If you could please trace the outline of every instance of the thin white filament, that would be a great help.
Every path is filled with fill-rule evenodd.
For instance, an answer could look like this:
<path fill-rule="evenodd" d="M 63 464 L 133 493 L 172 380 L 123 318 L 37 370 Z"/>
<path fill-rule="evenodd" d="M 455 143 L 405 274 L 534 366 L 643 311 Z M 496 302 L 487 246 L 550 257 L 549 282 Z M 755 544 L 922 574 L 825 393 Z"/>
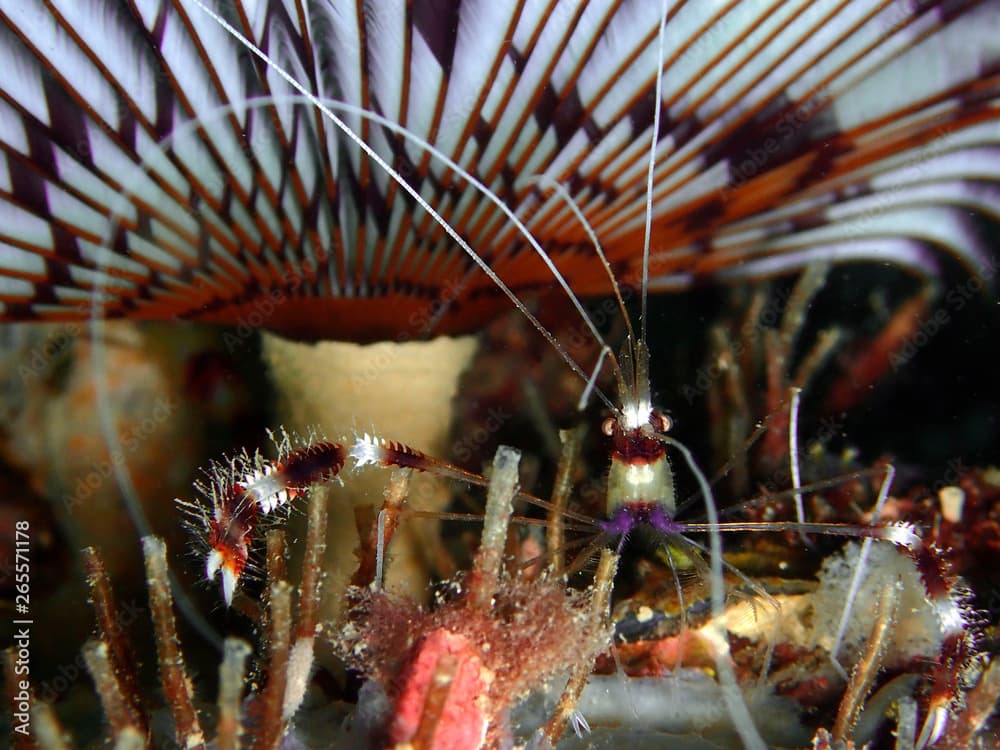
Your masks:
<path fill-rule="evenodd" d="M 603 363 L 605 359 L 611 352 L 610 346 L 603 346 L 596 364 L 589 379 L 588 379 L 584 390 L 582 393 L 577 405 L 577 410 L 582 411 L 585 409 L 590 397 L 596 386 L 596 381 L 602 368 Z"/>
<path fill-rule="evenodd" d="M 372 584 L 373 590 L 381 590 L 383 586 L 385 546 L 385 524 L 386 510 L 382 509 L 378 514 L 377 519 L 376 561 L 376 567 L 374 579 Z"/>
<path fill-rule="evenodd" d="M 647 341 L 647 304 L 649 269 L 649 258 L 653 209 L 653 190 L 657 143 L 660 124 L 660 112 L 662 104 L 662 85 L 665 29 L 668 12 L 668 0 L 662 1 L 658 36 L 658 58 L 656 75 L 653 124 L 647 178 L 644 236 L 643 249 L 641 298 L 641 334 L 643 343 Z"/>
<path fill-rule="evenodd" d="M 611 649 L 611 654 L 614 660 L 616 668 L 616 675 L 633 718 L 638 722 L 640 718 L 636 706 L 636 702 L 632 696 L 631 689 L 627 675 L 621 662 L 617 648 L 617 645 L 612 638 Z"/>
<path fill-rule="evenodd" d="M 89 323 L 89 329 L 93 345 L 91 349 L 91 364 L 94 373 L 96 404 L 101 427 L 110 455 L 128 455 L 123 446 L 113 417 L 111 401 L 107 381 L 101 374 L 107 371 L 104 343 L 104 320 L 102 314 L 92 314 Z M 168 580 L 175 605 L 183 616 L 195 629 L 203 639 L 219 652 L 223 651 L 224 646 L 222 638 L 202 615 L 189 596 L 169 565 L 167 571 Z M 125 461 L 112 461 L 112 468 L 120 489 L 124 507 L 140 538 L 154 536 Z M 97 274 L 91 296 L 92 312 L 100 309 L 99 301 L 103 284 L 102 275 Z M 105 244 L 98 251 L 104 257 L 110 252 Z"/>
<path fill-rule="evenodd" d="M 687 604 L 674 557 L 670 549 L 669 544 L 665 544 L 663 548 L 668 560 L 670 569 L 678 599 L 678 609 L 680 617 L 681 627 L 681 633 L 686 635 L 689 625 L 688 621 Z M 675 672 L 681 667 L 680 656 L 675 662 Z"/>
<path fill-rule="evenodd" d="M 805 523 L 803 500 L 801 490 L 801 479 L 798 450 L 798 420 L 801 395 L 801 388 L 793 387 L 791 391 L 791 401 L 789 417 L 789 455 L 791 475 L 794 492 L 794 500 L 797 520 L 801 523 Z M 801 531 L 800 535 L 804 542 L 809 543 L 805 533 Z"/>
<path fill-rule="evenodd" d="M 723 567 L 737 578 L 760 598 L 763 603 L 772 608 L 776 615 L 780 613 L 780 603 L 755 581 L 745 574 L 737 567 L 723 560 Z M 771 634 L 768 638 L 768 644 L 763 660 L 762 670 L 757 682 L 757 688 L 762 687 L 769 671 L 781 624 L 776 616 L 771 625 Z M 686 537 L 681 537 L 685 543 L 692 546 L 706 555 L 710 552 L 705 547 Z M 718 526 L 720 532 L 733 530 L 726 524 L 722 523 Z M 751 603 L 756 620 L 756 603 Z M 688 527 L 689 530 L 695 530 Z"/>
<path fill-rule="evenodd" d="M 662 433 L 657 433 L 658 439 L 680 451 L 697 481 L 702 492 L 709 522 L 708 528 L 710 547 L 709 563 L 712 583 L 710 596 L 713 625 L 717 630 L 725 630 L 723 624 L 725 597 L 721 538 L 718 515 L 710 485 L 695 461 L 690 451 L 684 444 Z M 715 651 L 715 660 L 720 679 L 720 688 L 735 729 L 747 750 L 768 750 L 766 745 L 757 730 L 749 709 L 737 682 L 734 670 L 729 658 L 731 653 L 728 649 Z M 722 642 L 728 643 L 728 638 L 724 632 L 720 634 Z"/>
<path fill-rule="evenodd" d="M 860 588 L 864 574 L 864 569 L 869 557 L 872 544 L 875 540 L 870 537 L 863 541 L 854 571 L 834 640 L 830 655 L 831 660 L 838 672 L 847 680 L 848 676 L 837 658 L 848 624 L 857 593 Z M 890 464 L 887 468 L 871 518 L 870 525 L 876 525 L 885 502 L 896 474 L 894 466 Z"/>
<path fill-rule="evenodd" d="M 634 332 L 619 285 L 601 244 L 593 227 L 580 208 L 563 184 L 546 175 L 537 175 L 526 179 L 530 182 L 535 183 L 552 190 L 564 200 L 586 233 L 608 276 L 615 297 L 618 303 L 630 340 L 635 340 Z M 616 361 L 615 368 L 619 369 Z"/>
<path fill-rule="evenodd" d="M 412 186 L 321 100 L 309 91 L 279 65 L 218 14 L 199 0 L 193 0 L 196 5 L 213 19 L 242 45 L 249 50 L 303 96 L 352 141 L 380 168 L 394 180 L 464 251 L 546 339 L 574 371 L 586 382 L 588 376 L 556 339 L 527 308 L 524 304 L 486 262 Z M 533 246 L 591 327 L 600 342 L 604 343 L 577 299 L 544 251 L 531 239 Z M 513 213 L 504 208 L 500 199 L 496 198 L 496 203 L 530 239 L 530 235 Z M 430 147 L 431 153 L 444 158 L 445 162 L 467 177 L 472 177 L 444 155 Z M 492 193 L 474 179 L 488 197 Z M 608 399 L 604 398 L 610 409 L 615 410 L 614 405 Z"/>

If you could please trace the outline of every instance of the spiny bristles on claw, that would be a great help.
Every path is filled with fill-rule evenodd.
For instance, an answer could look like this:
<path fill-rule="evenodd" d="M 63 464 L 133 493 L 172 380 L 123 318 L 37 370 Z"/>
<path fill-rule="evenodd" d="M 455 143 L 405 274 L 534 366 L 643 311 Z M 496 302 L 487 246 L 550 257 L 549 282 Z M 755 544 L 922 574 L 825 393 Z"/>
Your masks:
<path fill-rule="evenodd" d="M 264 463 L 259 471 L 243 475 L 243 485 L 246 489 L 244 494 L 253 499 L 263 513 L 269 513 L 277 508 L 287 505 L 290 499 L 290 492 L 284 487 L 283 478 L 274 463 Z"/>
<path fill-rule="evenodd" d="M 449 478 L 481 485 L 484 481 L 482 477 L 453 464 L 431 457 L 416 449 L 404 444 L 364 433 L 356 438 L 354 443 L 348 451 L 348 455 L 355 459 L 355 469 L 370 465 L 386 468 L 396 468 L 411 469 L 422 472 L 427 472 L 443 478 Z"/>
<path fill-rule="evenodd" d="M 394 467 L 413 468 L 420 471 L 427 471 L 430 463 L 439 463 L 429 459 L 424 453 L 401 443 L 384 439 L 364 432 L 349 449 L 348 454 L 356 460 L 355 469 L 368 465 L 376 465 L 384 467 Z"/>
<path fill-rule="evenodd" d="M 956 639 L 972 642 L 975 616 L 970 604 L 971 594 L 952 571 L 947 560 L 934 545 L 925 545 L 912 524 L 901 522 L 878 527 L 883 531 L 882 537 L 903 550 L 911 559 L 921 579 L 927 600 L 935 615 L 941 635 L 945 640 Z"/>
<path fill-rule="evenodd" d="M 952 572 L 946 559 L 934 545 L 922 545 L 909 551 L 923 584 L 928 602 L 932 606 L 938 621 L 940 632 L 945 639 L 956 637 L 969 637 L 975 618 L 970 603 L 971 593 Z"/>
<path fill-rule="evenodd" d="M 256 506 L 252 504 L 242 504 L 232 508 L 221 505 L 216 507 L 215 517 L 209 521 L 208 538 L 209 549 L 206 561 L 206 578 L 210 581 L 215 580 L 216 574 L 221 573 L 223 593 L 227 606 L 231 605 L 236 587 L 246 567 L 253 534 L 256 524 Z"/>
<path fill-rule="evenodd" d="M 212 462 L 206 474 L 209 482 L 196 482 L 196 488 L 212 507 L 227 506 L 232 514 L 238 506 L 251 502 L 257 505 L 261 513 L 267 514 L 288 504 L 311 487 L 337 477 L 343 466 L 346 456 L 343 446 L 338 443 L 290 436 L 283 431 L 278 435 L 268 432 L 277 449 L 277 458 L 273 460 L 265 459 L 258 450 L 251 456 L 245 450 L 219 462 Z"/>
<path fill-rule="evenodd" d="M 267 514 L 278 508 L 283 507 L 314 485 L 320 484 L 336 477 L 343 467 L 346 455 L 342 444 L 329 442 L 319 442 L 290 451 L 272 463 L 255 456 L 255 470 L 244 475 L 243 480 L 244 494 L 255 502 L 263 513 Z"/>
<path fill-rule="evenodd" d="M 385 454 L 385 450 L 383 446 L 384 440 L 368 433 L 364 433 L 358 437 L 348 451 L 348 455 L 355 460 L 355 469 L 368 465 L 383 465 Z"/>
<path fill-rule="evenodd" d="M 277 448 L 278 458 L 272 461 L 263 458 L 258 451 L 251 455 L 243 451 L 220 462 L 213 462 L 206 473 L 207 481 L 197 482 L 195 486 L 204 502 L 177 501 L 179 508 L 189 517 L 189 525 L 197 536 L 206 541 L 205 566 L 206 579 L 213 580 L 220 575 L 225 602 L 230 605 L 239 582 L 247 567 L 251 548 L 260 521 L 280 508 L 288 508 L 293 501 L 311 487 L 337 477 L 343 467 L 346 456 L 344 446 L 338 443 L 293 437 L 282 431 L 277 435 L 269 433 Z"/>
<path fill-rule="evenodd" d="M 912 552 L 922 546 L 922 541 L 916 531 L 916 527 L 912 524 L 904 522 L 889 523 L 879 528 L 883 530 L 883 538 L 898 547 Z"/>
<path fill-rule="evenodd" d="M 976 614 L 971 605 L 971 593 L 953 573 L 947 560 L 934 545 L 925 545 L 921 542 L 907 550 L 914 563 L 924 587 L 926 598 L 934 613 L 943 641 L 939 655 L 934 664 L 931 677 L 932 684 L 927 713 L 916 746 L 922 748 L 935 744 L 947 728 L 951 710 L 959 699 L 961 675 L 976 653 L 977 633 Z"/>

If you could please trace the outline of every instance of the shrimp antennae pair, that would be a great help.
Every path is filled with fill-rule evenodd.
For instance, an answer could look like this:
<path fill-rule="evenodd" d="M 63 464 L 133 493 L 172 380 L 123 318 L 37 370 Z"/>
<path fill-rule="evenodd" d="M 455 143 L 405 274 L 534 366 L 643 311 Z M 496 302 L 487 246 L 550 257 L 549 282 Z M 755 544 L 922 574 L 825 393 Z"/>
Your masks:
<path fill-rule="evenodd" d="M 522 225 L 518 225 L 573 303 L 602 347 L 598 368 L 606 356 L 611 360 L 615 371 L 621 405 L 617 407 L 595 387 L 597 371 L 588 376 L 486 262 L 405 179 L 323 102 L 217 13 L 199 0 L 193 0 L 197 6 L 303 96 L 383 170 L 453 239 L 546 339 L 567 363 L 586 383 L 585 395 L 593 389 L 616 416 L 622 430 L 645 434 L 639 439 L 673 445 L 680 450 L 702 488 L 707 511 L 712 522 L 718 521 L 711 490 L 688 449 L 673 439 L 650 433 L 650 427 L 664 429 L 669 424 L 652 409 L 649 379 L 648 350 L 646 346 L 648 271 L 652 210 L 652 190 L 660 115 L 665 32 L 669 9 L 666 0 L 661 3 L 657 43 L 656 97 L 647 181 L 646 222 L 643 257 L 641 338 L 637 340 L 629 322 L 629 333 L 621 362 L 617 361 L 559 272 Z M 763 748 L 764 744 L 755 729 L 725 653 L 719 653 L 718 662 L 726 702 L 744 742 L 748 747 Z M 711 538 L 711 568 L 713 583 L 712 613 L 721 616 L 723 610 L 721 542 L 717 528 L 709 531 Z M 656 460 L 657 472 L 653 483 L 647 482 L 661 500 L 672 510 L 673 485 L 669 467 L 661 450 Z M 625 486 L 633 484 L 634 467 L 621 466 L 613 459 L 612 472 L 618 471 Z M 617 282 L 603 254 L 599 253 L 623 313 L 625 308 Z M 629 502 L 630 497 L 615 497 L 609 492 L 609 510 Z M 620 483 L 614 485 L 614 492 L 624 491 L 628 495 L 634 487 L 623 490 Z M 448 160 L 453 169 L 458 166 Z"/>
<path fill-rule="evenodd" d="M 723 565 L 719 518 L 709 483 L 696 464 L 689 449 L 666 434 L 670 421 L 653 409 L 650 388 L 647 338 L 648 320 L 647 297 L 652 218 L 653 183 L 660 118 L 665 30 L 669 7 L 663 1 L 659 26 L 654 119 L 647 176 L 646 221 L 643 247 L 641 332 L 637 338 L 631 326 L 620 289 L 604 254 L 598 250 L 628 328 L 627 343 L 619 359 L 614 356 L 558 270 L 512 213 L 506 212 L 527 238 L 574 304 L 602 348 L 596 369 L 588 376 L 491 267 L 398 172 L 331 110 L 324 101 L 313 95 L 214 11 L 197 0 L 196 4 L 306 98 L 358 146 L 429 214 L 541 333 L 586 384 L 584 399 L 593 390 L 615 414 L 609 435 L 617 442 L 611 472 L 617 475 L 609 490 L 608 509 L 610 516 L 624 510 L 621 523 L 637 523 L 651 508 L 665 515 L 674 511 L 673 482 L 663 448 L 668 445 L 681 453 L 699 484 L 709 520 L 703 527 L 684 525 L 683 530 L 708 532 L 713 614 L 719 622 L 724 609 Z M 763 747 L 733 674 L 726 651 L 716 654 L 726 704 L 747 747 Z M 615 406 L 596 386 L 597 375 L 606 357 L 612 362 L 618 384 L 620 406 Z M 821 525 L 805 525 L 800 498 L 799 476 L 795 474 L 798 523 L 796 528 L 803 532 L 821 530 Z M 466 173 L 459 172 L 485 194 L 493 195 Z M 733 524 L 728 529 L 757 530 L 749 524 Z M 460 171 L 458 165 L 444 157 L 451 168 Z M 646 469 L 657 467 L 650 477 Z M 775 523 L 765 527 L 774 531 Z"/>

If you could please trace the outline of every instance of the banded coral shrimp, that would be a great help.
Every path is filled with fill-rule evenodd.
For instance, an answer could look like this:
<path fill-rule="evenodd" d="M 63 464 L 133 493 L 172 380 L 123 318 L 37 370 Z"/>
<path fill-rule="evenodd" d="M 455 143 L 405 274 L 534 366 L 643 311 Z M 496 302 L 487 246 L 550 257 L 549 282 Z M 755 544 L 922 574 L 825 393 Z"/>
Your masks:
<path fill-rule="evenodd" d="M 383 639 L 387 637 L 386 630 L 391 631 L 394 619 L 404 617 L 403 612 L 408 612 L 407 618 L 419 621 L 411 606 L 405 610 L 401 602 L 392 603 L 391 599 L 382 600 L 378 594 L 365 593 L 360 596 L 359 610 L 365 614 L 365 618 L 353 623 L 349 631 L 355 634 L 348 639 L 356 645 L 363 644 L 366 650 L 361 653 L 383 654 L 376 662 L 385 659 Z M 347 450 L 363 462 L 377 462 L 387 466 L 411 466 L 444 473 L 454 478 L 463 478 L 477 483 L 482 480 L 455 467 L 449 467 L 398 445 L 388 445 L 375 438 L 365 436 Z M 276 482 L 276 477 L 297 475 L 300 465 L 309 465 L 315 449 L 322 449 L 321 445 L 286 451 L 277 464 L 257 473 L 257 477 L 250 477 L 242 481 L 249 487 L 245 495 L 264 501 L 260 505 L 272 506 L 272 500 L 281 498 L 281 492 L 291 484 Z M 783 524 L 766 522 L 755 524 L 734 524 L 735 528 L 773 531 L 782 528 L 823 532 L 836 531 L 856 536 L 891 533 L 911 534 L 905 526 L 889 526 L 870 531 L 853 526 L 841 529 L 821 524 L 805 527 L 795 523 Z M 246 476 L 249 472 L 243 467 L 223 471 L 222 476 Z M 343 463 L 343 452 L 330 450 L 323 453 L 335 459 L 332 465 Z M 698 527 L 678 525 L 673 530 L 690 530 Z M 381 540 L 387 533 L 380 529 L 376 537 Z M 431 623 L 439 627 L 442 621 L 432 619 Z M 580 522 L 581 517 L 571 518 L 570 523 Z M 313 471 L 319 471 L 322 463 L 313 466 Z M 665 515 L 657 521 L 667 522 Z M 610 529 L 606 527 L 597 531 L 606 532 Z M 470 615 L 470 611 L 464 610 L 465 617 Z M 880 564 L 888 564 L 884 557 Z M 614 522 L 609 526 L 615 531 Z M 359 632 L 369 634 L 362 637 Z M 376 614 L 377 618 L 367 619 Z"/>
<path fill-rule="evenodd" d="M 616 531 L 621 530 L 625 530 L 625 526 L 636 520 L 634 518 L 630 520 L 626 517 L 628 514 L 621 516 L 621 525 L 613 527 Z M 403 462 L 408 462 L 409 458 L 404 461 L 404 459 L 397 457 L 386 462 L 391 464 L 394 460 L 396 463 Z M 412 456 L 412 454 L 404 449 L 400 454 L 400 456 Z M 864 535 L 866 533 L 864 529 L 860 530 L 854 529 L 853 533 Z M 777 527 L 774 524 L 770 524 L 763 527 L 773 530 Z M 756 528 L 761 528 L 759 527 L 753 527 L 749 525 L 743 525 L 740 527 L 745 529 Z M 709 529 L 716 529 L 718 528 L 717 524 L 710 524 Z M 635 397 L 644 404 L 647 401 L 641 397 Z M 644 355 L 639 355 L 635 357 L 637 361 L 641 360 Z M 818 527 L 812 527 L 812 530 L 818 531 L 821 527 L 817 526 Z M 650 519 L 643 517 L 641 522 L 646 522 Z M 716 560 L 720 559 L 717 554 L 712 557 Z M 364 450 L 364 442 L 358 450 Z M 656 519 L 659 521 L 666 523 L 666 519 Z M 830 530 L 830 527 L 822 527 L 827 530 Z M 716 586 L 715 591 L 722 587 Z M 369 456 L 369 460 L 376 460 Z M 871 534 L 876 532 L 867 532 Z M 369 446 L 369 450 L 371 450 L 371 446 Z M 719 578 L 714 579 L 719 581 Z M 798 528 L 802 528 L 800 525 Z"/>
<path fill-rule="evenodd" d="M 929 19 L 933 20 L 930 14 L 928 14 L 928 16 L 924 19 L 925 21 Z M 185 289 L 185 294 L 186 294 L 190 291 L 189 289 Z M 741 179 L 745 179 L 746 175 L 742 175 Z M 282 253 L 279 257 L 284 257 Z M 645 264 L 643 264 L 643 267 L 645 267 Z M 280 252 L 280 247 L 279 249 L 279 254 Z M 894 27 L 895 29 L 895 25 L 894 23 Z M 902 196 L 898 196 L 896 197 L 900 197 Z M 653 108 L 656 109 L 658 108 Z"/>

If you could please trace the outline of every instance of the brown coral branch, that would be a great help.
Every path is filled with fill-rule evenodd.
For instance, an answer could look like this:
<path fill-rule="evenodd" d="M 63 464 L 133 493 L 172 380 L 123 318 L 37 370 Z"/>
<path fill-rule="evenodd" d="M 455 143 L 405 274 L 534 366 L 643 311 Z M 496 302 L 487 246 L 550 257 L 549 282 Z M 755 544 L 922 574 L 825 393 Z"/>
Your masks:
<path fill-rule="evenodd" d="M 285 556 L 286 550 L 286 541 L 284 529 L 279 528 L 268 529 L 266 536 L 266 568 L 267 580 L 271 582 L 287 580 L 286 560 Z"/>
<path fill-rule="evenodd" d="M 787 360 L 787 352 L 781 348 L 781 340 L 779 334 L 772 329 L 765 329 L 764 334 L 765 370 L 765 397 L 764 412 L 770 416 L 771 426 L 761 441 L 761 454 L 769 461 L 765 468 L 772 469 L 782 457 L 787 455 L 789 409 L 785 399 Z"/>
<path fill-rule="evenodd" d="M 122 686 L 110 657 L 108 645 L 103 641 L 90 640 L 83 646 L 83 656 L 96 688 L 113 737 L 117 739 L 121 732 L 129 728 L 135 729 L 145 736 L 145 727 L 141 717 L 135 715 L 135 710 L 123 693 Z"/>
<path fill-rule="evenodd" d="M 258 621 L 261 632 L 268 632 L 270 627 L 270 619 L 271 615 L 269 603 L 270 583 L 287 580 L 287 557 L 286 536 L 283 528 L 272 528 L 267 531 L 265 537 L 266 548 L 265 553 L 266 587 L 263 595 L 265 606 L 256 611 L 255 617 Z M 262 645 L 263 652 L 261 659 L 266 659 L 269 645 L 266 640 Z"/>
<path fill-rule="evenodd" d="M 770 285 L 760 283 L 753 288 L 739 327 L 734 333 L 740 339 L 742 344 L 740 353 L 733 351 L 732 342 L 728 333 L 726 334 L 727 348 L 733 355 L 734 366 L 740 371 L 738 375 L 739 381 L 743 383 L 743 373 L 747 374 L 760 372 L 763 362 L 763 356 L 762 343 L 759 332 L 764 323 L 763 317 L 768 304 L 769 298 Z M 709 335 L 715 335 L 713 330 Z"/>
<path fill-rule="evenodd" d="M 722 388 L 708 388 L 707 399 L 713 446 L 717 455 L 730 455 L 729 483 L 734 492 L 739 493 L 749 485 L 748 452 L 739 449 L 740 443 L 747 431 L 750 411 L 747 399 L 744 372 L 753 372 L 743 369 L 730 335 L 723 326 L 716 326 L 710 332 L 710 340 L 712 349 L 711 360 L 716 371 L 720 373 Z M 752 350 L 753 346 L 746 346 L 746 351 Z M 753 326 L 759 325 L 753 317 Z"/>
<path fill-rule="evenodd" d="M 860 714 L 861 709 L 882 664 L 882 658 L 892 641 L 892 633 L 896 620 L 896 614 L 899 602 L 899 593 L 894 585 L 887 585 L 882 590 L 878 605 L 878 615 L 866 644 L 865 650 L 852 675 L 839 707 L 832 734 L 835 741 L 848 741 Z"/>
<path fill-rule="evenodd" d="M 791 385 L 803 389 L 807 388 L 814 377 L 825 365 L 840 345 L 843 339 L 843 332 L 838 328 L 832 328 L 820 332 L 813 345 L 803 358 L 796 372 L 792 378 Z"/>
<path fill-rule="evenodd" d="M 172 605 L 172 597 L 169 583 L 165 543 L 159 537 L 145 536 L 142 540 L 146 568 L 149 599 L 154 628 L 161 684 L 164 696 L 173 716 L 176 742 L 183 748 L 190 750 L 204 747 L 204 736 L 193 703 L 192 687 L 186 671 L 183 656 L 180 651 Z"/>
<path fill-rule="evenodd" d="M 269 662 L 266 685 L 261 695 L 260 722 L 254 750 L 272 750 L 278 747 L 284 728 L 282 717 L 287 678 L 291 630 L 291 586 L 285 581 L 271 582 L 269 598 L 270 607 L 269 652 Z"/>
<path fill-rule="evenodd" d="M 106 655 L 117 685 L 130 716 L 129 724 L 135 727 L 145 736 L 148 730 L 141 698 L 136 661 L 127 634 L 122 626 L 118 608 L 101 558 L 93 547 L 83 549 L 83 562 L 101 639 L 106 645 Z"/>
<path fill-rule="evenodd" d="M 448 724 L 444 716 L 449 706 L 449 696 L 460 665 L 459 658 L 450 654 L 443 654 L 436 663 L 423 705 L 423 709 L 415 734 L 409 743 L 413 750 L 433 750 L 437 739 L 439 726 Z"/>
<path fill-rule="evenodd" d="M 268 529 L 264 537 L 264 566 L 266 587 L 262 596 L 264 607 L 254 608 L 253 619 L 257 620 L 261 632 L 266 633 L 270 627 L 271 613 L 267 598 L 270 594 L 270 584 L 276 581 L 288 581 L 288 553 L 287 542 L 284 528 Z M 262 645 L 264 653 L 261 658 L 266 658 L 268 646 L 266 640 Z"/>
<path fill-rule="evenodd" d="M 219 715 L 216 731 L 216 740 L 217 750 L 239 750 L 239 739 L 243 733 L 241 717 L 241 702 L 245 676 L 246 661 L 252 650 L 247 642 L 234 638 L 227 638 L 224 643 L 224 656 L 219 671 L 219 686 L 218 703 Z"/>
<path fill-rule="evenodd" d="M 378 522 L 372 523 L 367 543 L 363 544 L 359 552 L 359 564 L 351 580 L 351 586 L 366 587 L 374 582 L 381 586 L 379 564 L 377 552 L 379 548 L 386 549 L 393 536 L 398 525 L 400 512 L 409 492 L 409 480 L 412 470 L 408 468 L 397 468 L 392 471 L 384 497 L 382 512 L 381 530 Z"/>
<path fill-rule="evenodd" d="M 818 262 L 810 264 L 796 282 L 788 299 L 781 322 L 780 333 L 781 350 L 785 358 L 791 357 L 799 335 L 802 331 L 810 304 L 814 297 L 825 285 L 827 277 L 831 267 L 829 262 Z"/>
<path fill-rule="evenodd" d="M 546 534 L 549 570 L 554 575 L 561 575 L 564 570 L 564 513 L 573 484 L 573 473 L 578 461 L 586 431 L 586 425 L 582 423 L 572 430 L 560 431 L 562 447 L 551 499 L 552 505 L 548 513 L 548 530 Z"/>
<path fill-rule="evenodd" d="M 577 704 L 590 676 L 593 667 L 592 663 L 579 661 L 574 667 L 563 693 L 552 716 L 543 731 L 550 744 L 554 747 L 574 713 Z M 590 615 L 592 627 L 587 630 L 596 638 L 604 630 L 608 616 L 611 595 L 619 557 L 612 550 L 604 549 L 601 554 L 592 592 Z"/>
<path fill-rule="evenodd" d="M 325 492 L 315 491 L 310 498 L 304 558 L 303 562 L 302 581 L 300 589 L 296 638 L 311 638 L 315 636 L 321 594 L 323 561 L 326 550 L 327 520 L 327 506 Z"/>
<path fill-rule="evenodd" d="M 839 413 L 855 407 L 861 398 L 865 397 L 872 386 L 885 377 L 892 367 L 894 357 L 927 321 L 931 305 L 939 292 L 935 284 L 930 284 L 900 306 L 876 337 L 855 347 L 853 352 L 844 358 L 842 373 L 827 395 L 824 411 L 831 413 Z"/>
<path fill-rule="evenodd" d="M 47 703 L 40 701 L 34 701 L 31 707 L 32 731 L 41 750 L 71 750 L 72 745 L 67 738 L 52 707 Z"/>
<path fill-rule="evenodd" d="M 325 493 L 321 491 L 312 492 L 309 506 L 306 545 L 303 563 L 302 581 L 299 592 L 298 620 L 296 626 L 296 639 L 290 654 L 283 710 L 283 718 L 287 720 L 294 715 L 304 698 L 313 662 L 314 645 L 318 621 L 318 614 L 321 598 L 323 560 L 325 555 L 327 532 L 327 503 Z"/>

